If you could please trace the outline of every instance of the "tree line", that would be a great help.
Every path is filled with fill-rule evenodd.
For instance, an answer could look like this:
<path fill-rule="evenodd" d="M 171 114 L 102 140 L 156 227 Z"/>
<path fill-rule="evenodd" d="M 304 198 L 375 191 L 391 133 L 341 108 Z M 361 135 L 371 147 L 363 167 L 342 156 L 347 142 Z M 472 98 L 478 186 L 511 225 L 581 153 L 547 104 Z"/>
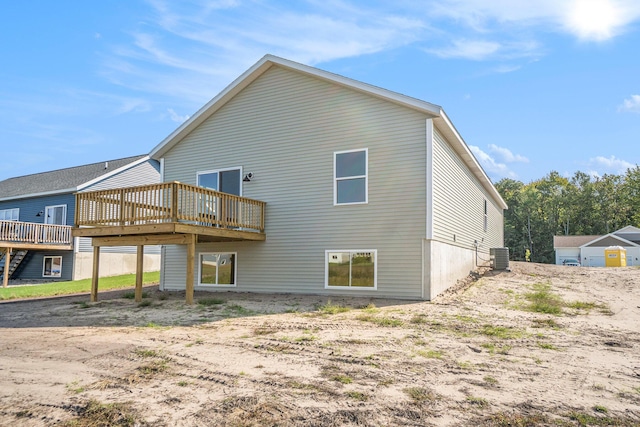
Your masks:
<path fill-rule="evenodd" d="M 504 228 L 505 246 L 509 248 L 511 260 L 524 260 L 528 256 L 532 262 L 555 263 L 553 243 L 553 235 L 604 235 L 629 225 L 640 226 L 640 166 L 636 166 L 619 175 L 607 174 L 601 177 L 594 177 L 586 173 L 578 171 L 570 178 L 565 178 L 555 171 L 538 180 L 525 184 L 516 180 L 505 178 L 496 183 L 497 189 L 509 207 L 504 216 L 505 230 Z"/>

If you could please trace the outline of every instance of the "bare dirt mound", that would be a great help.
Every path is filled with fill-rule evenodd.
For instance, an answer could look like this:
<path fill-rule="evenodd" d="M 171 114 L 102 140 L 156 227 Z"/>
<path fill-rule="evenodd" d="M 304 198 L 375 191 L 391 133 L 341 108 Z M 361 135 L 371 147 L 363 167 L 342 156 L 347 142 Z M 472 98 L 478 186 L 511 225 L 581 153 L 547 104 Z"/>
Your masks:
<path fill-rule="evenodd" d="M 276 426 L 476 425 L 480 426 L 595 425 L 637 426 L 640 422 L 640 268 L 603 269 L 565 267 L 512 262 L 512 272 L 490 272 L 433 302 L 330 298 L 314 296 L 217 293 L 197 294 L 195 306 L 185 306 L 182 295 L 166 294 L 147 287 L 142 305 L 134 303 L 126 293 L 101 294 L 99 303 L 87 304 L 87 296 L 0 304 L 0 425 L 23 425 Z"/>

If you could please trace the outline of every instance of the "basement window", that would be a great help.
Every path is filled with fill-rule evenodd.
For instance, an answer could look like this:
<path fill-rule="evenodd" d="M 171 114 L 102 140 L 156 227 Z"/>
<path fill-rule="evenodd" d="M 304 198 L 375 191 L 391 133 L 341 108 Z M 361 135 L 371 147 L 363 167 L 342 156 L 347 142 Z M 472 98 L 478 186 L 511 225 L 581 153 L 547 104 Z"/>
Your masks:
<path fill-rule="evenodd" d="M 199 272 L 199 285 L 206 286 L 236 286 L 236 253 L 200 253 Z"/>
<path fill-rule="evenodd" d="M 363 288 L 376 289 L 377 285 L 377 250 L 326 250 L 325 273 L 325 288 Z"/>
<path fill-rule="evenodd" d="M 62 267 L 62 256 L 45 256 L 43 259 L 43 272 L 42 277 L 48 277 L 57 278 L 61 277 Z"/>

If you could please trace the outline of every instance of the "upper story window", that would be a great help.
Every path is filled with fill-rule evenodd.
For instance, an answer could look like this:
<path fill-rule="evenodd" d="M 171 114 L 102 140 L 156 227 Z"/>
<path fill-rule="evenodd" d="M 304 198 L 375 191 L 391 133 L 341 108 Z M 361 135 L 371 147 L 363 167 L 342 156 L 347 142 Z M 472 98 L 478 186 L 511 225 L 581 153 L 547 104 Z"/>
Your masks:
<path fill-rule="evenodd" d="M 488 210 L 487 201 L 485 198 L 484 203 L 484 230 L 485 232 L 488 231 Z"/>
<path fill-rule="evenodd" d="M 6 209 L 0 210 L 0 220 L 18 221 L 19 219 L 19 208 L 14 208 L 12 209 Z"/>
<path fill-rule="evenodd" d="M 230 194 L 241 196 L 241 168 L 231 168 L 233 169 L 199 172 L 197 174 L 197 185 L 203 187 Z"/>
<path fill-rule="evenodd" d="M 344 151 L 334 153 L 334 205 L 353 204 L 368 203 L 368 149 Z"/>
<path fill-rule="evenodd" d="M 66 225 L 67 205 L 57 205 L 53 206 L 47 206 L 45 209 L 45 216 L 44 223 L 49 224 Z"/>

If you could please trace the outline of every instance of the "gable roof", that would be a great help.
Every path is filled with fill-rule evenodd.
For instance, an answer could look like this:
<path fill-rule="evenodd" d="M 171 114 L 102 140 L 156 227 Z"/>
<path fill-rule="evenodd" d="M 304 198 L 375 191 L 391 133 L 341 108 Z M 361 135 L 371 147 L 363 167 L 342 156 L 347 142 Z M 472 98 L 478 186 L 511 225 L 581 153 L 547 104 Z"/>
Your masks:
<path fill-rule="evenodd" d="M 0 182 L 0 201 L 56 194 L 67 193 L 78 191 L 85 187 L 150 159 L 145 155 L 139 155 L 130 157 L 106 161 L 40 173 L 11 178 Z"/>
<path fill-rule="evenodd" d="M 601 247 L 618 246 L 622 246 L 631 247 L 640 246 L 635 243 L 616 235 L 614 232 L 600 237 L 590 242 L 583 244 L 582 247 Z"/>
<path fill-rule="evenodd" d="M 485 189 L 504 210 L 508 208 L 505 202 L 441 107 L 437 105 L 361 82 L 319 69 L 271 55 L 266 55 L 236 79 L 151 150 L 150 158 L 159 159 L 191 132 L 222 107 L 239 93 L 273 66 L 282 67 L 289 70 L 298 72 L 381 99 L 416 110 L 425 114 L 434 120 L 434 124 L 444 135 L 469 169 L 476 177 Z"/>
<path fill-rule="evenodd" d="M 626 226 L 621 229 L 614 232 L 616 234 L 636 233 L 640 233 L 640 228 L 638 228 L 634 226 L 628 225 L 630 226 Z"/>
<path fill-rule="evenodd" d="M 603 236 L 599 235 L 570 235 L 568 236 L 565 235 L 561 236 L 554 236 L 553 238 L 554 248 L 577 248 L 589 243 Z"/>

